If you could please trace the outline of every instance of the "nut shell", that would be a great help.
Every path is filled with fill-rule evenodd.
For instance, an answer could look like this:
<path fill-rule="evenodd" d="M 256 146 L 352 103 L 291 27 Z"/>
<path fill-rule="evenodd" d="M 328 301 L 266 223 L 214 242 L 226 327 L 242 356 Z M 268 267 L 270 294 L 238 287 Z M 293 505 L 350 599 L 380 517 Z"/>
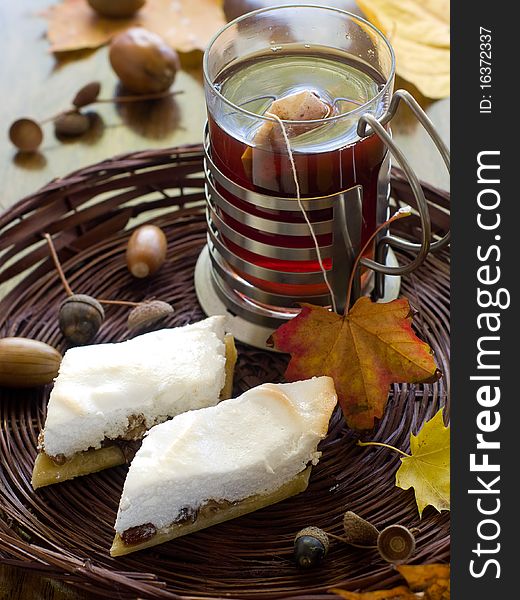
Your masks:
<path fill-rule="evenodd" d="M 379 534 L 378 530 L 375 526 L 352 511 L 346 511 L 343 518 L 344 538 L 347 543 L 355 545 L 366 546 L 376 546 Z"/>
<path fill-rule="evenodd" d="M 61 115 L 54 121 L 55 133 L 59 136 L 73 137 L 83 135 L 90 127 L 90 119 L 84 114 L 77 112 L 72 112 Z"/>
<path fill-rule="evenodd" d="M 53 347 L 43 342 L 23 337 L 8 337 L 0 339 L 0 385 L 8 387 L 23 388 L 44 385 L 52 382 L 57 375 L 62 357 L 60 353 Z"/>
<path fill-rule="evenodd" d="M 105 315 L 103 308 L 99 302 L 90 296 L 82 294 L 74 294 L 66 299 L 61 305 L 59 313 L 59 323 L 60 329 L 68 342 L 74 345 L 84 345 L 90 343 L 94 338 L 104 320 Z"/>
<path fill-rule="evenodd" d="M 329 539 L 327 533 L 323 530 L 317 527 L 313 526 L 309 526 L 301 530 L 296 534 L 295 539 L 295 543 L 300 537 L 309 536 L 315 538 L 321 542 L 325 550 L 325 554 L 327 554 L 329 547 Z"/>
<path fill-rule="evenodd" d="M 294 543 L 294 559 L 298 568 L 307 569 L 317 566 L 327 555 L 329 545 L 329 541 L 326 532 L 319 528 L 311 526 L 303 529 L 295 536 Z"/>
<path fill-rule="evenodd" d="M 154 273 L 161 267 L 165 260 L 167 249 L 167 240 L 165 234 L 159 227 L 152 225 L 143 225 L 135 230 L 132 234 L 127 245 L 126 258 L 128 268 L 132 275 L 138 278 L 144 278 Z"/>
<path fill-rule="evenodd" d="M 87 84 L 80 89 L 76 94 L 72 102 L 73 105 L 77 108 L 81 108 L 90 104 L 96 101 L 99 95 L 101 89 L 101 85 L 99 81 L 94 81 Z"/>
<path fill-rule="evenodd" d="M 89 5 L 99 14 L 102 16 L 112 18 L 123 18 L 132 16 L 145 4 L 145 0 L 88 0 Z"/>
<path fill-rule="evenodd" d="M 157 300 L 146 302 L 132 309 L 127 320 L 127 328 L 133 332 L 138 332 L 146 329 L 157 323 L 174 312 L 173 306 L 165 302 Z"/>
<path fill-rule="evenodd" d="M 114 37 L 110 45 L 109 58 L 113 69 L 126 89 L 137 94 L 159 93 L 168 90 L 174 81 L 177 72 L 180 68 L 180 61 L 177 53 L 158 35 L 140 27 L 134 27 Z"/>
<path fill-rule="evenodd" d="M 415 538 L 409 529 L 401 525 L 390 525 L 381 531 L 378 537 L 377 544 L 378 550 L 382 558 L 388 562 L 396 564 L 404 562 L 408 560 L 415 550 Z"/>

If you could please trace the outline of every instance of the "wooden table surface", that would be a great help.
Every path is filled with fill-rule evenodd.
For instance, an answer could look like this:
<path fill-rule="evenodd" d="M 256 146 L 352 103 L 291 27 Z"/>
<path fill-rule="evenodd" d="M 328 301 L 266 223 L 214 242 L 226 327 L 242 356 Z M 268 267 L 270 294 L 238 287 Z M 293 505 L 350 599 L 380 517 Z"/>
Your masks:
<path fill-rule="evenodd" d="M 201 142 L 205 116 L 204 98 L 200 68 L 192 67 L 179 73 L 172 89 L 184 92 L 173 99 L 142 103 L 118 109 L 113 103 L 93 106 L 97 114 L 94 128 L 79 139 L 63 143 L 57 140 L 50 124 L 44 126 L 45 139 L 38 154 L 22 155 L 10 144 L 7 132 L 12 121 L 23 116 L 44 119 L 68 107 L 72 98 L 81 86 L 93 80 L 102 82 L 102 97 L 112 97 L 117 86 L 117 79 L 109 66 L 106 47 L 94 52 L 76 53 L 60 60 L 49 53 L 45 36 L 46 24 L 37 13 L 52 4 L 51 0 L 5 0 L 0 3 L 0 149 L 0 212 L 54 178 L 62 176 L 81 167 L 123 152 Z M 429 182 L 447 189 L 450 183 L 441 160 L 424 133 L 407 111 L 402 111 L 392 124 L 394 137 L 406 153 L 419 176 Z M 0 565 L 0 600 L 53 600 L 86 599 L 88 595 L 23 571 Z M 398 85 L 407 87 L 418 97 L 444 139 L 449 140 L 449 100 L 426 102 L 409 86 L 399 80 Z"/>

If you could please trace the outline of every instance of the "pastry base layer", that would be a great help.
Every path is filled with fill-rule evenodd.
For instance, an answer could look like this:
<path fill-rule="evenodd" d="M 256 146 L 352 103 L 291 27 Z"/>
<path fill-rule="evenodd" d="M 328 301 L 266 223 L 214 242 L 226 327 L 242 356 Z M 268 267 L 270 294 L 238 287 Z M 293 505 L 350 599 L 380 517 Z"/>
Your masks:
<path fill-rule="evenodd" d="M 219 509 L 212 508 L 208 510 L 201 508 L 194 522 L 189 521 L 172 525 L 160 530 L 151 538 L 141 543 L 131 544 L 125 544 L 122 540 L 120 535 L 116 534 L 109 554 L 114 557 L 124 555 L 151 547 L 235 518 L 271 505 L 302 492 L 307 488 L 312 467 L 308 467 L 289 482 L 270 494 L 251 496 L 230 506 Z"/>
<path fill-rule="evenodd" d="M 226 359 L 225 370 L 225 382 L 220 394 L 220 399 L 223 400 L 230 399 L 233 394 L 233 390 L 234 372 L 238 356 L 235 344 L 234 337 L 230 334 L 226 334 L 224 339 L 225 347 L 225 355 Z"/>
<path fill-rule="evenodd" d="M 124 453 L 116 444 L 98 449 L 93 449 L 79 453 L 74 455 L 62 465 L 55 463 L 48 455 L 43 452 L 39 453 L 36 458 L 31 482 L 34 489 L 46 486 L 75 478 L 75 477 L 97 472 L 112 467 L 124 464 L 126 462 Z"/>
<path fill-rule="evenodd" d="M 36 458 L 31 481 L 33 489 L 50 485 L 120 465 L 125 464 L 126 458 L 120 447 L 115 444 L 96 449 L 92 449 L 77 453 L 61 465 L 56 463 L 44 452 L 39 452 Z M 225 370 L 225 382 L 220 395 L 221 400 L 229 399 L 232 395 L 234 371 L 237 359 L 237 353 L 233 336 L 228 334 L 224 338 L 226 359 Z"/>

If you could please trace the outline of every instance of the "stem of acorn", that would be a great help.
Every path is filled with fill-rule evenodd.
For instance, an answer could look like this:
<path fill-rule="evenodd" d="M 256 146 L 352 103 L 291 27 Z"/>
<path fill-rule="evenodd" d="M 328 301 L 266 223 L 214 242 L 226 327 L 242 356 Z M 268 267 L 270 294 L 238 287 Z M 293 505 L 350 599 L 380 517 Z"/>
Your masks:
<path fill-rule="evenodd" d="M 40 125 L 43 125 L 49 122 L 52 122 L 56 120 L 60 117 L 69 113 L 72 110 L 66 110 L 58 113 L 50 117 L 44 119 L 40 121 L 39 122 Z"/>
<path fill-rule="evenodd" d="M 43 233 L 49 247 L 50 253 L 63 285 L 66 292 L 68 296 L 75 295 L 71 288 L 63 271 L 61 264 L 57 255 L 53 241 L 51 235 L 48 233 Z"/>
<path fill-rule="evenodd" d="M 101 99 L 97 99 L 90 104 L 105 103 L 124 103 L 135 102 L 158 99 L 179 95 L 184 93 L 182 90 L 178 91 L 168 91 L 150 94 L 146 94 L 126 96 L 115 96 L 112 98 Z"/>
<path fill-rule="evenodd" d="M 403 451 L 393 446 L 384 443 L 372 442 L 364 442 L 358 441 L 357 444 L 359 446 L 373 446 L 386 447 L 384 448 L 390 449 L 406 457 L 412 458 L 410 457 L 412 456 Z"/>
<path fill-rule="evenodd" d="M 114 305 L 119 305 L 136 307 L 146 303 L 142 302 L 122 301 L 117 300 L 99 299 L 98 297 L 97 301 L 101 304 Z"/>
<path fill-rule="evenodd" d="M 64 288 L 69 297 L 75 295 L 71 288 L 66 277 L 57 254 L 51 235 L 48 233 L 43 233 L 44 236 L 48 244 L 51 256 Z M 129 306 L 136 307 L 146 303 L 144 302 L 137 302 L 102 299 L 96 299 L 100 304 Z"/>
<path fill-rule="evenodd" d="M 354 279 L 358 270 L 360 261 L 364 253 L 375 238 L 380 232 L 392 223 L 402 218 L 410 216 L 411 212 L 408 210 L 400 209 L 389 219 L 376 228 L 376 229 L 369 238 L 356 257 L 348 282 L 346 302 L 344 315 L 346 316 L 350 309 L 350 304 Z"/>
<path fill-rule="evenodd" d="M 324 530 L 327 534 L 331 538 L 342 542 L 354 547 L 364 549 L 372 549 L 377 547 L 378 546 L 370 545 L 365 545 L 352 543 L 346 540 L 344 537 L 336 535 L 328 531 Z"/>
<path fill-rule="evenodd" d="M 103 103 L 127 103 L 143 101 L 166 98 L 167 97 L 179 95 L 184 93 L 183 89 L 178 91 L 168 91 L 151 94 L 147 94 L 128 96 L 116 96 L 109 98 L 97 99 L 89 103 L 89 105 Z M 47 123 L 55 121 L 59 118 L 70 113 L 75 113 L 80 111 L 80 109 L 76 107 L 71 107 L 70 109 L 64 110 L 42 120 L 38 121 L 39 126 Z"/>

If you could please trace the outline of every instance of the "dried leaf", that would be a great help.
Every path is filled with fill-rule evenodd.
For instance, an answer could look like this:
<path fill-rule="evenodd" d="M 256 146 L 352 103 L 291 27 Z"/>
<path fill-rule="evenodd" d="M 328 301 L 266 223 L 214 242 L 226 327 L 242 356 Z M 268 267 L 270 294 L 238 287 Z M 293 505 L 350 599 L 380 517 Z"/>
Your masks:
<path fill-rule="evenodd" d="M 332 587 L 329 591 L 347 600 L 450 600 L 450 565 L 434 564 L 431 565 L 401 565 L 396 568 L 407 582 L 408 586 L 400 586 L 387 590 L 380 590 L 368 592 L 352 592 Z"/>
<path fill-rule="evenodd" d="M 432 564 L 430 565 L 401 565 L 396 568 L 406 580 L 411 590 L 415 592 L 424 592 L 424 600 L 450 600 L 450 564 Z"/>
<path fill-rule="evenodd" d="M 450 94 L 450 0 L 358 0 L 358 4 L 369 20 L 378 27 L 388 36 L 396 54 L 396 68 L 399 75 L 416 86 L 422 94 L 430 98 L 443 98 Z"/>
<path fill-rule="evenodd" d="M 416 500 L 420 517 L 426 505 L 433 505 L 438 511 L 450 509 L 450 428 L 444 425 L 441 408 L 432 419 L 425 423 L 417 436 L 410 435 L 411 457 L 401 457 L 401 465 L 396 474 L 396 485 L 403 489 L 414 488 Z"/>
<path fill-rule="evenodd" d="M 195 50 L 203 51 L 214 33 L 226 23 L 220 0 L 148 0 L 144 6 L 134 17 L 125 19 L 113 19 L 100 17 L 88 4 L 85 0 L 64 0 L 58 4 L 51 6 L 44 14 L 48 21 L 48 38 L 51 44 L 51 51 L 60 52 L 99 47 L 107 43 L 115 35 L 133 26 L 141 26 L 162 36 L 171 47 L 181 52 L 189 52 Z"/>
<path fill-rule="evenodd" d="M 406 586 L 400 586 L 387 590 L 381 590 L 369 592 L 352 592 L 335 588 L 330 589 L 329 591 L 347 600 L 418 600 L 418 596 L 410 591 Z"/>
<path fill-rule="evenodd" d="M 368 429 L 373 427 L 375 418 L 381 418 L 387 401 L 389 385 L 394 382 L 414 382 L 431 381 L 438 378 L 439 374 L 428 345 L 417 338 L 411 327 L 412 315 L 409 302 L 405 298 L 386 303 L 374 303 L 369 298 L 361 297 L 344 317 L 321 307 L 304 304 L 299 315 L 280 327 L 271 338 L 276 349 L 292 354 L 285 376 L 290 381 L 325 375 L 333 377 L 341 406 L 348 425 L 356 429 Z"/>

